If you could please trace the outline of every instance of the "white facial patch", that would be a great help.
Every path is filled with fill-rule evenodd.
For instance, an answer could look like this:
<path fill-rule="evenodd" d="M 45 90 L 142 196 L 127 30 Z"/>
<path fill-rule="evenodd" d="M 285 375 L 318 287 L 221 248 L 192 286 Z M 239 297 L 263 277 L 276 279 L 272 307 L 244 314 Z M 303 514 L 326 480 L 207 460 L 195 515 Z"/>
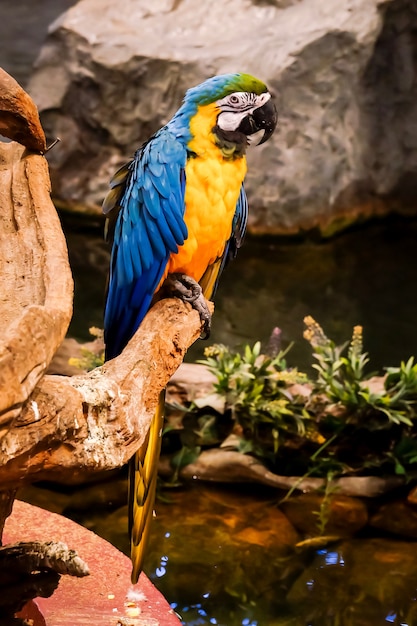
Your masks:
<path fill-rule="evenodd" d="M 265 92 L 259 95 L 247 92 L 235 92 L 215 102 L 220 109 L 217 121 L 219 127 L 225 131 L 233 131 L 237 129 L 244 118 L 248 115 L 252 114 L 254 110 L 264 105 L 271 97 L 270 92 Z"/>

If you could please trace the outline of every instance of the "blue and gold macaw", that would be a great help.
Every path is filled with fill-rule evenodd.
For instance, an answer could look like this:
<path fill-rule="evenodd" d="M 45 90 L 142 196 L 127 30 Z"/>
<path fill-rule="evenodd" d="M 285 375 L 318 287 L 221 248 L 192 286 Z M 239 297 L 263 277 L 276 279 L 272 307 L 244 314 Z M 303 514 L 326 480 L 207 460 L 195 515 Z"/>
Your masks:
<path fill-rule="evenodd" d="M 141 146 L 131 162 L 122 167 L 112 178 L 110 191 L 103 204 L 103 211 L 107 216 L 107 236 L 113 242 L 104 321 L 106 349 L 106 358 L 111 359 L 119 354 L 136 331 L 155 298 L 160 297 L 162 285 L 168 286 L 168 293 L 177 294 L 192 303 L 199 311 L 207 335 L 210 329 L 210 317 L 205 301 L 213 296 L 221 272 L 228 258 L 235 255 L 242 242 L 247 222 L 247 202 L 243 184 L 247 168 L 245 154 L 250 136 L 262 130 L 261 144 L 273 134 L 277 121 L 276 110 L 266 85 L 251 75 L 236 73 L 216 76 L 187 91 L 182 106 L 170 121 Z M 129 497 L 129 522 L 131 538 L 132 582 L 138 582 L 154 503 L 163 416 L 164 393 L 161 395 L 159 406 L 145 441 L 131 462 Z"/>

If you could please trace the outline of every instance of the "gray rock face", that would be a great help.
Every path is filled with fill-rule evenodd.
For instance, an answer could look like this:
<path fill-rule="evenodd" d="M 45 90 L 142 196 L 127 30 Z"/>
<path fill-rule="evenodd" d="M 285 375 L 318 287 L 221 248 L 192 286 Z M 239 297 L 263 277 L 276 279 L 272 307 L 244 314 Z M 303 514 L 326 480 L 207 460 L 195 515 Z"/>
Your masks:
<path fill-rule="evenodd" d="M 291 233 L 316 227 L 324 229 L 367 215 L 384 212 L 392 206 L 416 210 L 414 173 L 417 168 L 417 94 L 414 50 L 417 21 L 417 5 L 407 0 L 213 0 L 209 3 L 192 0 L 127 0 L 120 4 L 108 0 L 82 0 L 52 25 L 28 90 L 38 105 L 47 136 L 63 140 L 49 154 L 55 196 L 59 202 L 78 208 L 98 210 L 112 172 L 132 155 L 137 147 L 170 118 L 180 104 L 186 89 L 217 73 L 244 71 L 262 78 L 277 95 L 280 129 L 266 145 L 248 150 L 249 171 L 246 184 L 251 207 L 250 227 L 257 232 Z"/>

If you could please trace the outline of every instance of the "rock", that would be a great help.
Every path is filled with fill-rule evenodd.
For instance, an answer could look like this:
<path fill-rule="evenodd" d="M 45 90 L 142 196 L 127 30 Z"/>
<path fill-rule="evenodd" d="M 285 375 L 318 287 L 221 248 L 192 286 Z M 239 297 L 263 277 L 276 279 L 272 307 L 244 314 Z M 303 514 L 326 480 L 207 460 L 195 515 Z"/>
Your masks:
<path fill-rule="evenodd" d="M 250 151 L 247 187 L 251 208 L 250 227 L 254 232 L 291 233 L 316 227 L 329 231 L 361 217 L 384 213 L 393 207 L 415 211 L 414 176 L 417 140 L 413 45 L 417 14 L 413 5 L 405 0 L 311 0 L 262 2 L 255 0 L 216 0 L 208 4 L 191 1 L 160 0 L 151 4 L 146 0 L 127 0 L 121 5 L 108 0 L 81 0 L 50 27 L 49 36 L 42 50 L 29 89 L 40 109 L 42 121 L 51 139 L 59 135 L 62 141 L 49 155 L 55 198 L 62 204 L 78 210 L 98 211 L 112 173 L 140 144 L 171 117 L 179 105 L 186 89 L 219 72 L 248 71 L 260 77 L 277 93 L 280 131 L 266 145 Z"/>
<path fill-rule="evenodd" d="M 290 490 L 294 491 L 311 492 L 324 489 L 326 485 L 325 479 L 313 477 L 287 476 L 275 474 L 269 470 L 256 458 L 228 448 L 236 448 L 237 439 L 230 436 L 223 441 L 220 447 L 203 450 L 196 460 L 182 467 L 178 473 L 181 478 L 187 480 L 194 479 L 222 483 L 257 483 L 286 491 Z M 365 477 L 352 477 L 346 476 L 332 482 L 331 488 L 337 490 L 338 496 L 351 496 L 373 498 L 384 494 L 402 485 L 404 481 L 399 477 L 378 478 L 373 476 Z M 161 457 L 159 468 L 161 475 L 168 477 L 172 476 L 173 470 L 169 457 Z"/>
<path fill-rule="evenodd" d="M 386 503 L 380 506 L 376 513 L 370 519 L 369 523 L 373 528 L 377 528 L 384 531 L 404 537 L 413 538 L 417 538 L 417 512 L 416 508 L 412 506 L 404 500 L 399 500 Z"/>
<path fill-rule="evenodd" d="M 193 401 L 198 405 L 204 405 L 209 403 L 210 398 L 213 402 L 213 386 L 217 379 L 213 373 L 205 366 L 201 364 L 191 363 L 182 363 L 171 378 L 167 388 L 167 402 L 172 403 L 174 402 L 185 405 L 185 403 Z M 216 406 L 219 411 L 224 410 L 225 399 L 218 396 Z"/>
<path fill-rule="evenodd" d="M 298 537 L 297 532 L 286 516 L 278 509 L 270 506 L 262 509 L 258 507 L 250 521 L 245 527 L 239 530 L 234 536 L 234 541 L 260 546 L 266 548 L 275 549 L 278 545 L 282 549 L 295 547 Z"/>
<path fill-rule="evenodd" d="M 407 496 L 407 500 L 409 504 L 416 506 L 417 504 L 417 488 L 415 485 L 410 491 Z"/>
<path fill-rule="evenodd" d="M 322 495 L 310 493 L 293 497 L 281 504 L 281 509 L 298 531 L 310 536 L 318 535 L 323 531 L 328 535 L 343 537 L 351 536 L 366 526 L 368 519 L 367 506 L 359 499 L 335 494 L 329 496 L 326 504 Z"/>

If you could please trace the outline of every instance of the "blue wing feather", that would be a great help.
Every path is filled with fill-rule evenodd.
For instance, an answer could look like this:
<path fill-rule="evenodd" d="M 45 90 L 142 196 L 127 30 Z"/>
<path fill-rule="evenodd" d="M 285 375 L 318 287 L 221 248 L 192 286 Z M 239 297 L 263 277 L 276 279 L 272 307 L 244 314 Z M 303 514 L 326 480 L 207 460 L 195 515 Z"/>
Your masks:
<path fill-rule="evenodd" d="M 183 143 L 164 127 L 137 151 L 132 162 L 117 172 L 111 184 L 111 198 L 104 205 L 109 218 L 109 236 L 113 240 L 111 264 L 104 319 L 106 350 L 106 358 L 112 358 L 120 352 L 135 332 L 149 308 L 155 291 L 160 282 L 171 254 L 176 252 L 187 236 L 187 229 L 184 220 L 185 168 L 187 153 Z"/>
<path fill-rule="evenodd" d="M 230 259 L 230 255 L 234 258 L 242 244 L 246 233 L 248 218 L 248 202 L 244 186 L 242 183 L 233 221 L 232 230 L 232 236 L 229 242 L 229 248 L 228 253 Z"/>
<path fill-rule="evenodd" d="M 243 242 L 246 232 L 248 217 L 248 202 L 243 183 L 242 185 L 237 203 L 232 225 L 232 234 L 226 246 L 222 259 L 220 270 L 216 281 L 215 290 L 217 289 L 219 277 L 228 262 L 236 257 L 237 253 Z"/>
<path fill-rule="evenodd" d="M 169 181 L 167 176 L 162 176 L 160 172 L 163 171 L 164 167 L 163 164 L 155 162 L 156 163 L 149 164 L 149 169 L 152 175 L 153 184 L 159 194 L 163 198 L 168 198 L 170 193 Z"/>
<path fill-rule="evenodd" d="M 167 247 L 163 238 L 161 234 L 161 226 L 162 226 L 160 221 L 156 222 L 156 221 L 152 219 L 148 219 L 146 223 L 149 239 L 150 239 L 155 259 L 156 258 L 162 258 L 165 254 Z M 171 250 L 171 252 L 175 252 L 176 250 Z"/>
<path fill-rule="evenodd" d="M 160 196 L 156 188 L 151 184 L 148 190 L 145 186 L 143 189 L 143 198 L 144 206 L 149 214 L 154 220 L 158 220 L 160 213 L 161 209 L 160 202 Z M 145 185 L 146 183 L 148 177 L 145 177 Z"/>

